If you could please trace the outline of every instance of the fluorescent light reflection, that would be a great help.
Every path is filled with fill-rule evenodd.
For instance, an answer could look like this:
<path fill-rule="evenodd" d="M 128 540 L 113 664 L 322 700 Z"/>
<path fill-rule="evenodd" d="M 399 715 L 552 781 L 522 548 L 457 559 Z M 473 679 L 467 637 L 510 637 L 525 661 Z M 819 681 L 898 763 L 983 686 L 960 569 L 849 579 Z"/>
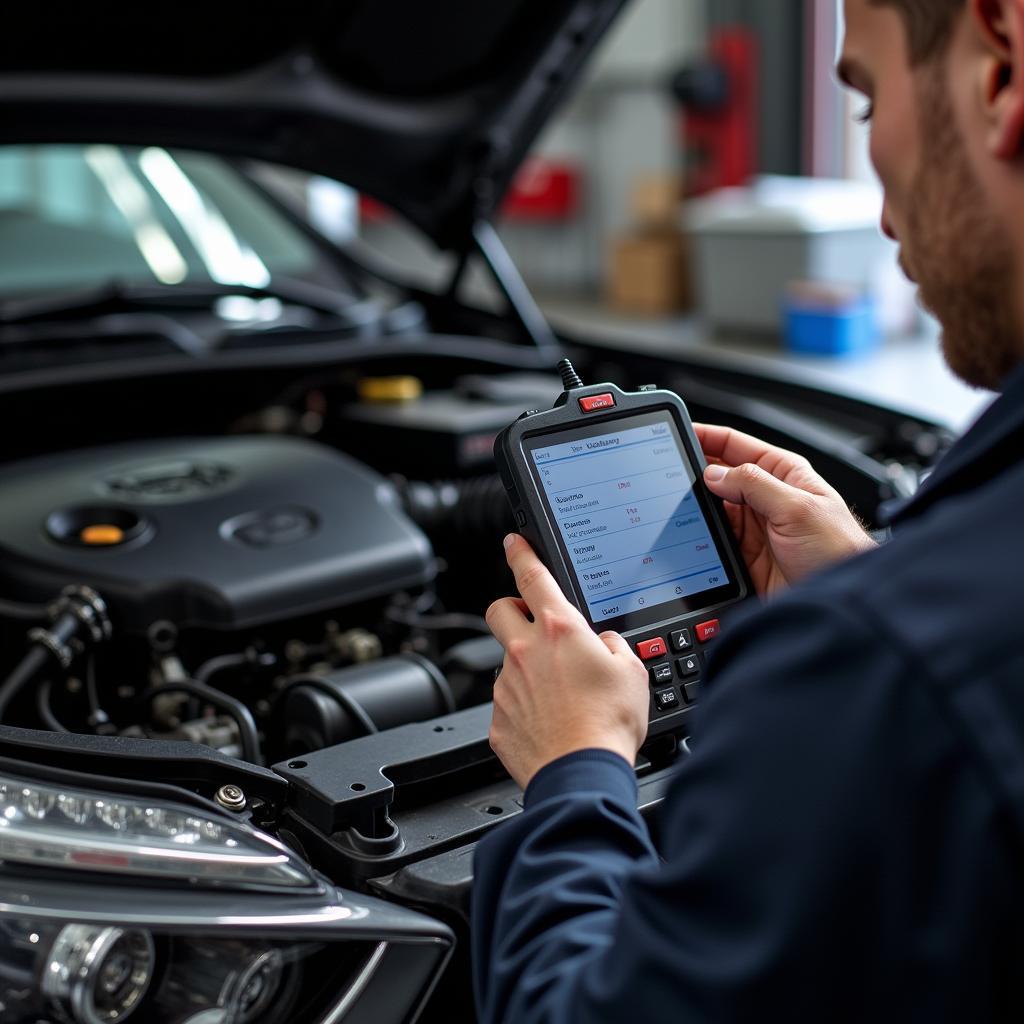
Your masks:
<path fill-rule="evenodd" d="M 215 305 L 215 312 L 225 321 L 240 323 L 268 323 L 281 319 L 285 307 L 277 298 L 254 299 L 240 294 L 219 298 Z"/>
<path fill-rule="evenodd" d="M 206 267 L 212 279 L 223 284 L 238 284 L 253 287 L 267 287 L 271 278 L 268 269 L 255 253 L 239 240 L 220 211 L 204 198 L 180 166 L 165 149 L 150 147 L 142 151 L 139 160 L 141 170 L 180 223 Z"/>
<path fill-rule="evenodd" d="M 119 149 L 113 146 L 93 145 L 84 150 L 84 159 L 132 230 L 137 247 L 154 276 L 163 284 L 173 285 L 181 283 L 187 275 L 187 263 L 171 237 L 159 222 L 149 198 Z"/>

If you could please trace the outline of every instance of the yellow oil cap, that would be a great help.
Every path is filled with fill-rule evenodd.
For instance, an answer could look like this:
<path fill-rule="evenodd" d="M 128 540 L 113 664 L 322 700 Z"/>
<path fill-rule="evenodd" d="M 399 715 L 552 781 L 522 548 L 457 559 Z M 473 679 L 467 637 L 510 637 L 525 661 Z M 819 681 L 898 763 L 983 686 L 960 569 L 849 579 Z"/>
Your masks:
<path fill-rule="evenodd" d="M 124 532 L 122 528 L 111 524 L 94 524 L 83 528 L 79 535 L 80 539 L 84 544 L 92 546 L 112 546 L 122 543 L 124 539 Z"/>
<path fill-rule="evenodd" d="M 376 403 L 398 403 L 416 401 L 423 393 L 423 384 L 418 378 L 411 376 L 388 376 L 386 377 L 368 377 L 359 381 L 358 392 L 360 399 L 365 402 Z"/>

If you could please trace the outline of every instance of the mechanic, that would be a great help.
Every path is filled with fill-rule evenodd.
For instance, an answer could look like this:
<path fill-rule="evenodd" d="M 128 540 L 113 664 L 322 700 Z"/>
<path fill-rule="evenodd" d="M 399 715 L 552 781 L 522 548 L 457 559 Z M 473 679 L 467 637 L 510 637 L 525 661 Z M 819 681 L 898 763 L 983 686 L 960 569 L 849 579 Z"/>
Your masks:
<path fill-rule="evenodd" d="M 646 730 L 647 673 L 620 636 L 593 634 L 521 537 L 505 541 L 521 597 L 497 601 L 487 618 L 507 654 L 496 688 L 491 746 L 525 790 L 525 811 L 482 841 L 476 852 L 473 919 L 476 995 L 482 1021 L 541 1022 L 920 1021 L 1019 1020 L 1024 1009 L 1024 518 L 1024 0 L 848 0 L 841 77 L 871 103 L 872 158 L 886 191 L 882 228 L 901 243 L 901 262 L 943 325 L 946 360 L 964 381 L 1003 393 L 895 518 L 892 540 L 877 548 L 837 495 L 803 459 L 724 428 L 702 427 L 709 486 L 726 501 L 763 603 L 719 640 L 698 710 L 692 756 L 683 762 L 661 811 L 658 853 L 637 810 L 633 760 Z"/>

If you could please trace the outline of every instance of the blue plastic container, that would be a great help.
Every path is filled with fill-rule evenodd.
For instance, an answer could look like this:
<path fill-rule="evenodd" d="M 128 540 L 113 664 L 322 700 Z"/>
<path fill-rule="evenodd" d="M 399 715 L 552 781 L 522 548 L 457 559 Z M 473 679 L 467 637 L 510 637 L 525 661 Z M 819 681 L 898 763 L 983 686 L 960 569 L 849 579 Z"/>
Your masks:
<path fill-rule="evenodd" d="M 873 350 L 882 338 L 876 302 L 869 296 L 862 296 L 852 300 L 833 305 L 803 303 L 792 298 L 787 299 L 784 309 L 785 341 L 788 351 L 796 354 L 841 357 L 856 356 Z"/>

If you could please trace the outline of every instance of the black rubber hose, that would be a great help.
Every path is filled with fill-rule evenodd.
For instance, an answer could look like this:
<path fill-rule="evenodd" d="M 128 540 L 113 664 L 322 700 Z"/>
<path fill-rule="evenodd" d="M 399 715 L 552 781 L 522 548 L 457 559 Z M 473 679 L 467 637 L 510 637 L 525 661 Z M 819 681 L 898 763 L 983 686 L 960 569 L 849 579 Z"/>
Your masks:
<path fill-rule="evenodd" d="M 32 969 L 23 968 L 7 963 L 0 963 L 0 981 L 13 990 L 27 990 L 31 991 L 38 982 L 36 971 Z"/>
<path fill-rule="evenodd" d="M 51 732 L 66 733 L 71 732 L 57 718 L 52 709 L 50 700 L 52 692 L 52 680 L 46 678 L 40 685 L 37 692 L 37 711 L 42 721 Z"/>
<path fill-rule="evenodd" d="M 2 721 L 11 703 L 25 685 L 38 675 L 46 667 L 53 657 L 49 650 L 41 645 L 36 645 L 31 647 L 27 653 L 0 687 L 0 721 Z"/>
<path fill-rule="evenodd" d="M 460 481 L 417 482 L 398 478 L 392 478 L 404 509 L 411 519 L 428 532 L 448 528 L 461 535 L 468 533 L 486 538 L 503 536 L 517 527 L 501 479 L 495 475 Z"/>
<path fill-rule="evenodd" d="M 90 723 L 94 729 L 107 725 L 110 720 L 108 715 L 101 705 L 99 699 L 96 669 L 94 657 L 90 657 L 86 666 L 86 690 L 90 711 Z"/>
<path fill-rule="evenodd" d="M 193 679 L 197 682 L 205 685 L 215 675 L 228 669 L 242 666 L 246 664 L 248 659 L 245 652 L 218 656 L 211 658 L 198 667 L 192 675 Z"/>
<path fill-rule="evenodd" d="M 514 515 L 501 480 L 498 476 L 472 478 L 461 483 L 459 501 L 454 513 L 454 527 L 459 534 L 469 532 L 486 537 L 501 537 L 517 528 Z"/>
<path fill-rule="evenodd" d="M 276 711 L 289 692 L 300 685 L 312 688 L 328 696 L 342 706 L 362 727 L 368 736 L 379 732 L 378 728 L 361 704 L 340 688 L 331 687 L 320 677 L 313 675 L 291 676 L 288 685 L 280 691 L 275 700 L 273 710 Z"/>
<path fill-rule="evenodd" d="M 52 661 L 66 668 L 82 649 L 83 645 L 100 643 L 111 636 L 111 627 L 105 603 L 99 595 L 87 587 L 77 585 L 64 588 L 48 615 L 54 619 L 46 629 L 36 628 L 28 632 L 29 650 L 0 687 L 0 722 L 10 705 L 26 684 L 41 673 L 42 669 Z"/>
<path fill-rule="evenodd" d="M 464 613 L 421 614 L 398 607 L 390 607 L 385 612 L 385 617 L 394 622 L 413 628 L 418 628 L 429 631 L 457 630 L 475 632 L 485 635 L 490 635 L 491 631 L 483 617 Z"/>
<path fill-rule="evenodd" d="M 275 656 L 268 654 L 259 654 L 255 652 L 246 651 L 237 653 L 216 656 L 203 663 L 193 674 L 193 680 L 206 685 L 214 675 L 231 668 L 238 668 L 247 666 L 265 668 L 272 667 L 276 661 Z"/>
<path fill-rule="evenodd" d="M 234 719 L 239 729 L 243 758 L 251 763 L 262 766 L 263 760 L 256 722 L 249 708 L 242 702 L 222 692 L 192 680 L 166 683 L 151 687 L 139 698 L 148 702 L 162 693 L 180 692 L 197 697 L 224 712 Z"/>

